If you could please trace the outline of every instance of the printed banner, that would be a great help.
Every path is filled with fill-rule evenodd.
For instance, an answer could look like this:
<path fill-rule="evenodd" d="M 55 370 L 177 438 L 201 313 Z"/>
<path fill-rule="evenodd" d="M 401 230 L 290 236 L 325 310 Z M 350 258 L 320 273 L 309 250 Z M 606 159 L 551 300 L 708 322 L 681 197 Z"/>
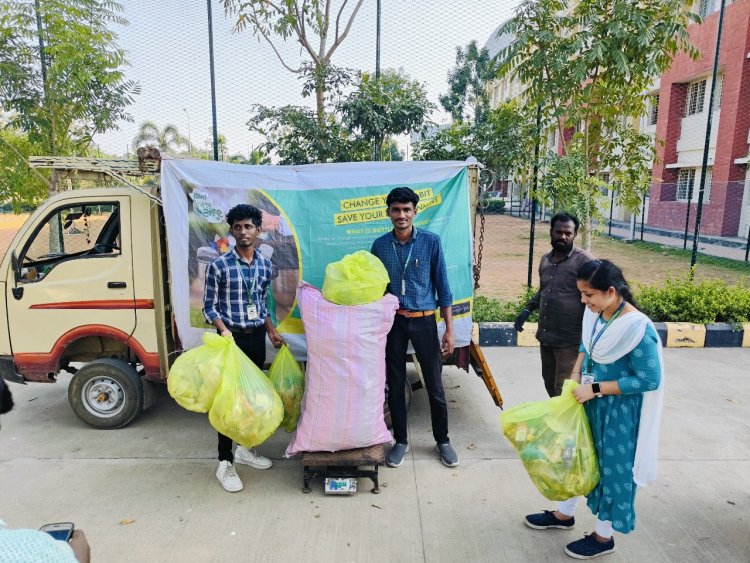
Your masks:
<path fill-rule="evenodd" d="M 467 346 L 471 338 L 472 266 L 472 239 L 469 204 L 469 166 L 463 162 L 338 163 L 301 166 L 250 166 L 191 160 L 163 160 L 161 176 L 172 282 L 172 290 L 178 334 L 185 349 L 199 345 L 202 332 L 212 328 L 205 322 L 202 312 L 206 265 L 235 244 L 225 219 L 229 208 L 241 203 L 256 205 L 263 213 L 262 231 L 256 248 L 274 264 L 274 277 L 269 294 L 269 314 L 299 360 L 306 357 L 304 333 L 296 301 L 296 288 L 301 280 L 322 288 L 326 266 L 357 250 L 369 250 L 375 238 L 393 229 L 386 213 L 385 197 L 393 187 L 409 186 L 419 194 L 420 200 L 414 226 L 440 234 L 452 292 L 457 346 Z"/>

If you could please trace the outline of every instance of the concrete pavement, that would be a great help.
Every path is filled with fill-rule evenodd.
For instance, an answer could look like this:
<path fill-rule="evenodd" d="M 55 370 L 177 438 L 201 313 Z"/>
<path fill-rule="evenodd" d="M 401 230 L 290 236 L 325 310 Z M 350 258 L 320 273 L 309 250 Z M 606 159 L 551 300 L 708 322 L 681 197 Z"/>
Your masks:
<path fill-rule="evenodd" d="M 114 431 L 94 430 L 78 420 L 68 407 L 64 381 L 54 385 L 11 386 L 18 406 L 3 418 L 0 433 L 0 517 L 12 527 L 37 527 L 46 522 L 72 520 L 88 534 L 94 562 L 165 561 L 302 561 L 321 562 L 566 561 L 562 546 L 592 530 L 595 519 L 581 502 L 575 531 L 533 531 L 521 524 L 524 514 L 553 506 L 536 491 L 511 447 L 500 434 L 497 410 L 477 376 L 448 367 L 444 377 L 450 408 L 451 439 L 462 459 L 459 468 L 443 468 L 433 449 L 426 392 L 416 391 L 410 413 L 411 451 L 400 469 L 381 468 L 381 495 L 369 493 L 369 480 L 360 480 L 360 491 L 353 497 L 324 496 L 318 481 L 310 494 L 303 494 L 301 462 L 282 458 L 289 437 L 280 431 L 258 449 L 275 460 L 269 472 L 237 466 L 246 488 L 236 495 L 224 492 L 214 477 L 216 436 L 204 415 L 186 412 L 166 397 L 127 428 Z M 659 482 L 637 494 L 637 531 L 626 536 L 615 534 L 617 551 L 603 559 L 610 562 L 629 561 L 750 561 L 750 384 L 747 379 L 750 349 L 665 349 L 667 381 L 662 429 Z M 488 348 L 484 349 L 507 407 L 526 401 L 544 399 L 538 350 L 525 348 Z"/>

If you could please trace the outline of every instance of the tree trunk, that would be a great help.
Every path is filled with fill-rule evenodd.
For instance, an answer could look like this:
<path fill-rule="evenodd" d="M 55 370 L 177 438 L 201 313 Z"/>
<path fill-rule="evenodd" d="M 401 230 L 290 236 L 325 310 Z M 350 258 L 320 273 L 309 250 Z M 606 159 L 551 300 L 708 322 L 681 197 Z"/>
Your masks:
<path fill-rule="evenodd" d="M 326 116 L 325 109 L 325 90 L 323 84 L 318 84 L 316 87 L 316 99 L 317 119 L 319 127 L 321 128 L 325 127 L 325 120 Z"/>
<path fill-rule="evenodd" d="M 583 243 L 582 245 L 584 249 L 590 252 L 592 239 L 591 233 L 592 229 L 592 221 L 590 209 L 590 204 L 587 197 L 587 200 L 585 214 L 582 221 L 582 233 Z"/>
<path fill-rule="evenodd" d="M 58 186 L 59 184 L 59 180 L 57 170 L 52 169 L 49 182 L 48 195 L 50 197 L 57 194 L 59 190 Z M 54 148 L 52 153 L 54 157 Z"/>

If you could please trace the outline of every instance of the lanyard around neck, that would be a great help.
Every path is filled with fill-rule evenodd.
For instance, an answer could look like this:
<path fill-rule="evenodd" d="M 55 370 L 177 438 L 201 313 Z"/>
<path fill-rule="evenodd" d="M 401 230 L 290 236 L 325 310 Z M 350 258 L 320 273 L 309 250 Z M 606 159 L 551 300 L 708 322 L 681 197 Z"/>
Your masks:
<path fill-rule="evenodd" d="M 254 269 L 254 274 L 252 278 L 252 286 L 248 287 L 248 284 L 244 274 L 243 263 L 235 255 L 235 259 L 239 272 L 241 282 L 244 288 L 248 295 L 248 303 L 251 304 L 253 303 L 253 294 L 255 291 L 257 286 L 258 274 L 257 265 Z M 252 268 L 248 263 L 247 268 Z"/>
<path fill-rule="evenodd" d="M 587 365 L 590 374 L 593 366 L 593 360 L 592 360 L 594 348 L 596 344 L 609 326 L 620 314 L 624 307 L 626 302 L 623 300 L 616 311 L 596 335 L 596 337 L 594 336 L 598 322 L 594 322 L 592 329 L 590 341 L 588 362 Z M 600 312 L 597 320 L 603 318 Z"/>
<path fill-rule="evenodd" d="M 404 296 L 406 295 L 406 285 L 405 280 L 406 276 L 406 272 L 412 253 L 414 246 L 413 242 L 416 229 L 414 229 L 411 241 L 412 241 L 409 251 L 405 260 L 403 263 L 400 263 L 401 267 L 401 295 Z M 395 243 L 396 242 L 392 241 L 393 250 L 396 257 L 397 261 L 401 262 L 401 259 Z"/>

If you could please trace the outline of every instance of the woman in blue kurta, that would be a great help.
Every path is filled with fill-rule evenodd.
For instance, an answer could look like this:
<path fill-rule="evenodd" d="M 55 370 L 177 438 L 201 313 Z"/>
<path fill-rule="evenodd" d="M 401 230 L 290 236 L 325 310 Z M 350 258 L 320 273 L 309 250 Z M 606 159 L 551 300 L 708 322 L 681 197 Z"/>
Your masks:
<path fill-rule="evenodd" d="M 637 486 L 644 486 L 655 477 L 657 444 L 663 391 L 663 365 L 660 340 L 651 321 L 637 309 L 629 288 L 619 268 L 607 260 L 593 260 L 581 266 L 577 272 L 578 286 L 585 306 L 580 352 L 572 376 L 582 384 L 573 393 L 578 402 L 584 404 L 598 457 L 601 478 L 596 487 L 589 493 L 587 505 L 598 518 L 595 532 L 566 546 L 565 552 L 574 558 L 589 559 L 614 551 L 613 529 L 626 534 L 635 528 L 634 502 Z M 526 516 L 526 524 L 534 529 L 571 528 L 574 524 L 573 516 L 578 499 L 574 498 L 560 503 L 557 511 L 547 511 Z"/>

